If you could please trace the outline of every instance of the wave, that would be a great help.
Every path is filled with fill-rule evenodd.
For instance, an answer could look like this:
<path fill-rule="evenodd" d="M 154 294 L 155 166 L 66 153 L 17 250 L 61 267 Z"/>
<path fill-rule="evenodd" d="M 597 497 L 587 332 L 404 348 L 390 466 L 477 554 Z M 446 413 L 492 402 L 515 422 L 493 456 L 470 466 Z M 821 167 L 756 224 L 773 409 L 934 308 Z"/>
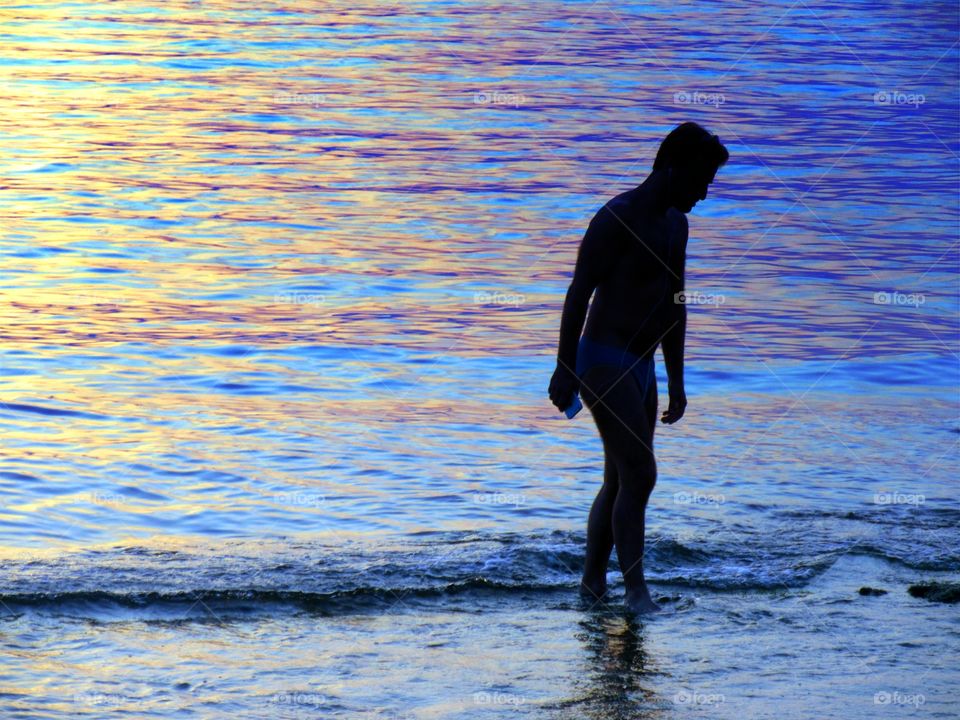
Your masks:
<path fill-rule="evenodd" d="M 402 588 L 389 590 L 375 587 L 359 587 L 349 591 L 326 593 L 297 590 L 269 590 L 250 588 L 156 592 L 69 591 L 50 594 L 26 593 L 2 595 L 0 601 L 13 613 L 34 609 L 62 615 L 102 619 L 127 617 L 132 609 L 138 619 L 194 620 L 206 617 L 216 620 L 225 615 L 233 618 L 246 615 L 258 616 L 288 607 L 321 614 L 357 613 L 407 607 L 442 596 L 452 597 L 486 591 L 496 594 L 552 591 L 564 586 L 531 583 L 522 585 L 500 583 L 482 578 L 432 588 Z"/>
<path fill-rule="evenodd" d="M 285 608 L 322 614 L 364 612 L 487 595 L 502 597 L 525 593 L 570 592 L 577 587 L 583 567 L 583 532 L 558 531 L 541 533 L 436 532 L 389 542 L 327 544 L 286 539 L 235 541 L 178 550 L 127 545 L 54 556 L 0 561 L 0 605 L 13 614 L 36 612 L 101 619 L 127 618 L 171 620 L 261 615 Z M 738 532 L 713 532 L 697 539 L 680 539 L 653 534 L 648 537 L 644 565 L 650 582 L 716 591 L 763 591 L 802 587 L 831 567 L 843 554 L 867 554 L 904 565 L 903 548 L 844 537 L 814 539 L 804 525 L 795 523 L 792 533 L 787 527 L 772 535 L 744 529 Z M 960 558 L 954 555 L 913 557 L 913 568 L 942 570 L 960 570 Z M 611 561 L 609 581 L 615 593 L 623 589 L 615 558 Z"/>

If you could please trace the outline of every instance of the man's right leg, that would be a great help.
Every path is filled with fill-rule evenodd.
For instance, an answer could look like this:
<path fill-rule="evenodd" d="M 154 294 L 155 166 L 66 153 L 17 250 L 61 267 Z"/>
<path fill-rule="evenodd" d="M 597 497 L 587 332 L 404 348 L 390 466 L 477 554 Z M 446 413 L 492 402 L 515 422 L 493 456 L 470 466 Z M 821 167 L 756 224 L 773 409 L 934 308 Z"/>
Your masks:
<path fill-rule="evenodd" d="M 588 596 L 592 595 L 597 600 L 602 599 L 606 593 L 606 576 L 607 568 L 614 543 L 612 523 L 612 516 L 619 485 L 616 465 L 608 455 L 605 460 L 604 481 L 593 503 L 589 514 L 586 543 L 586 554 L 581 589 Z"/>
<path fill-rule="evenodd" d="M 584 402 L 592 413 L 604 443 L 605 451 L 617 466 L 618 490 L 613 506 L 612 519 L 613 536 L 626 589 L 626 603 L 633 611 L 648 612 L 659 609 L 650 596 L 644 577 L 643 562 L 646 505 L 656 481 L 656 466 L 653 453 L 653 427 L 650 420 L 649 402 L 633 373 L 624 373 L 612 367 L 597 367 L 595 371 L 593 386 L 598 392 L 593 394 L 588 387 L 581 388 Z M 609 376 L 603 378 L 597 376 L 604 373 Z"/>

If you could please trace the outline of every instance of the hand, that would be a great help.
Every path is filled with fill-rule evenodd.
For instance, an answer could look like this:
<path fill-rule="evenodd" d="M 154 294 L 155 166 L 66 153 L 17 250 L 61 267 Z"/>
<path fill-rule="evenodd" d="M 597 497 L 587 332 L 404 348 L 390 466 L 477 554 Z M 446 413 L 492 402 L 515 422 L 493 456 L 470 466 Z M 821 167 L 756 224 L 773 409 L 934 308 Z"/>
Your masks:
<path fill-rule="evenodd" d="M 551 402 L 562 412 L 571 404 L 574 395 L 580 387 L 580 383 L 576 375 L 562 365 L 558 364 L 550 382 L 548 390 Z"/>
<path fill-rule="evenodd" d="M 687 401 L 683 387 L 678 390 L 669 390 L 669 406 L 662 416 L 661 421 L 666 424 L 672 424 L 679 420 L 683 415 L 687 404 Z"/>

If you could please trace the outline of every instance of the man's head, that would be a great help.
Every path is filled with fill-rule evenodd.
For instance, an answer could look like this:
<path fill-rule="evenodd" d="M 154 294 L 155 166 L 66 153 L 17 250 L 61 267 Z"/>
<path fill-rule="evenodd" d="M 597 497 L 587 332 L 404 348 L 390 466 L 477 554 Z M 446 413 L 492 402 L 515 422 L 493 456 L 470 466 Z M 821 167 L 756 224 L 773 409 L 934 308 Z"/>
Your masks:
<path fill-rule="evenodd" d="M 700 200 L 706 198 L 708 188 L 719 168 L 729 160 L 729 152 L 720 142 L 718 136 L 710 133 L 696 122 L 685 122 L 671 131 L 661 143 L 653 167 L 654 171 L 665 173 L 667 190 L 671 205 L 683 212 L 688 212 Z"/>

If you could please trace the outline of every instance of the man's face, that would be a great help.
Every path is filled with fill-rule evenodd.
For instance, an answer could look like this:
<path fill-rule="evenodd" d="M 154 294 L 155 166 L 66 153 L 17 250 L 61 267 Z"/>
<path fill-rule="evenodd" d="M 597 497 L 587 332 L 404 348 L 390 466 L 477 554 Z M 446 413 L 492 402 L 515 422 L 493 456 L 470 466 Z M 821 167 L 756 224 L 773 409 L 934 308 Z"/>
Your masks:
<path fill-rule="evenodd" d="M 709 185 L 713 182 L 716 172 L 715 168 L 704 167 L 700 165 L 694 166 L 678 166 L 673 168 L 671 175 L 671 193 L 673 206 L 682 212 L 689 212 L 701 200 L 707 197 Z"/>

